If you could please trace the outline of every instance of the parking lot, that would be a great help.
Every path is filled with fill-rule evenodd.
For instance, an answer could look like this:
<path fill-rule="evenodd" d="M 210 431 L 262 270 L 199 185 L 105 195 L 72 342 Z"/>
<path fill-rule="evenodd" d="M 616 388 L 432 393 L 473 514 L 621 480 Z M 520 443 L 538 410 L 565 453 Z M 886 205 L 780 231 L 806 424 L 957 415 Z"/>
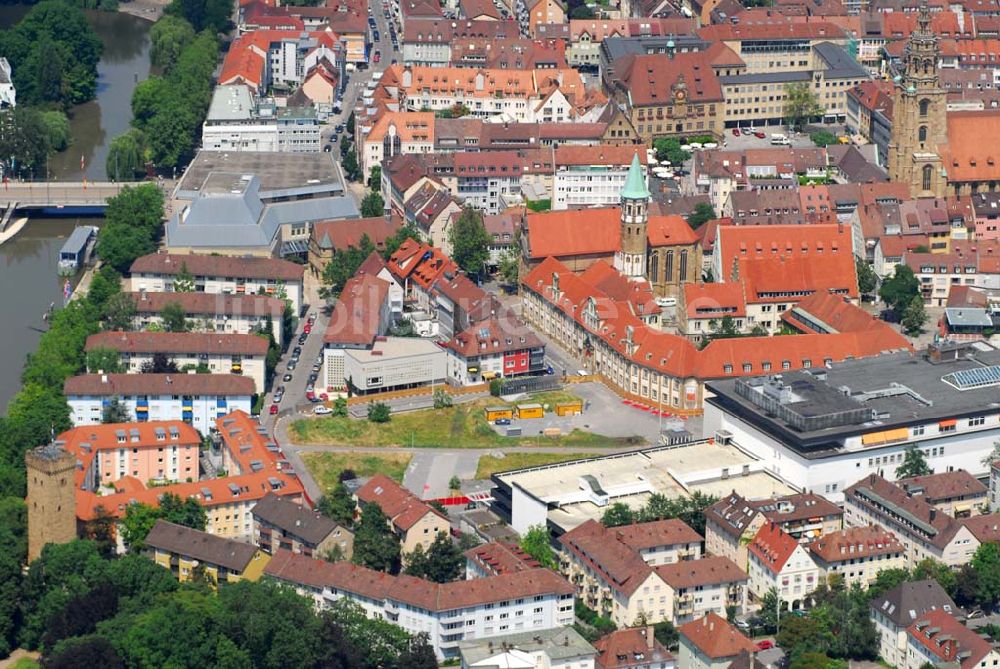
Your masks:
<path fill-rule="evenodd" d="M 506 434 L 509 428 L 520 428 L 522 437 L 542 436 L 546 429 L 559 429 L 562 434 L 567 434 L 576 429 L 614 438 L 637 436 L 650 444 L 657 444 L 661 429 L 667 429 L 679 420 L 654 415 L 650 412 L 623 403 L 621 399 L 601 383 L 582 383 L 565 386 L 565 391 L 581 398 L 584 402 L 584 413 L 574 416 L 557 416 L 554 412 L 554 407 L 550 407 L 543 418 L 520 420 L 514 417 L 509 425 L 493 426 L 499 434 Z M 701 437 L 702 427 L 701 418 L 695 417 L 679 421 L 696 439 Z M 520 400 L 529 401 L 523 395 L 504 399 L 516 402 Z"/>

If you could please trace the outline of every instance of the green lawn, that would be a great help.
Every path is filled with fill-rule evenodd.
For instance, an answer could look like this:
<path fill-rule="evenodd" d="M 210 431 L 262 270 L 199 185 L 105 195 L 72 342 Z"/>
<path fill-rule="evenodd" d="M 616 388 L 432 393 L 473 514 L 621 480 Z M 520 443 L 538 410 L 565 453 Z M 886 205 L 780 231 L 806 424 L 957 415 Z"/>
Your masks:
<path fill-rule="evenodd" d="M 612 447 L 629 445 L 633 440 L 607 437 L 577 430 L 559 437 L 508 437 L 498 434 L 485 420 L 484 407 L 505 404 L 495 398 L 488 398 L 443 409 L 432 409 L 394 414 L 388 424 L 378 424 L 346 417 L 322 417 L 303 419 L 293 422 L 290 429 L 295 443 L 339 445 L 365 447 L 397 446 L 402 447 L 492 448 L 505 448 L 543 443 L 547 445 Z M 565 392 L 536 394 L 523 401 L 547 404 L 577 398 Z"/>
<path fill-rule="evenodd" d="M 594 457 L 594 453 L 543 453 L 521 452 L 508 452 L 502 459 L 491 455 L 480 456 L 475 477 L 479 479 L 488 479 L 493 473 L 511 470 L 557 463 L 586 458 Z"/>
<path fill-rule="evenodd" d="M 412 457 L 408 454 L 396 453 L 379 454 L 353 453 L 302 453 L 303 459 L 319 485 L 325 490 L 333 488 L 339 480 L 339 474 L 346 469 L 352 469 L 359 477 L 369 477 L 377 473 L 381 473 L 400 483 Z"/>

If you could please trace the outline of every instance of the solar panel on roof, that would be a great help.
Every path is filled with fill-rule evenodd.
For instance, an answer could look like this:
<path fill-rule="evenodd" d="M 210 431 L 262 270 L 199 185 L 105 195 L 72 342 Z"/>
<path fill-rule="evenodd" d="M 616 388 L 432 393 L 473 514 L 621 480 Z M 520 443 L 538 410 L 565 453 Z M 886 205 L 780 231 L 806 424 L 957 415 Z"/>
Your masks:
<path fill-rule="evenodd" d="M 1000 365 L 994 365 L 992 366 L 963 370 L 946 375 L 942 377 L 943 381 L 962 391 L 1000 385 Z"/>

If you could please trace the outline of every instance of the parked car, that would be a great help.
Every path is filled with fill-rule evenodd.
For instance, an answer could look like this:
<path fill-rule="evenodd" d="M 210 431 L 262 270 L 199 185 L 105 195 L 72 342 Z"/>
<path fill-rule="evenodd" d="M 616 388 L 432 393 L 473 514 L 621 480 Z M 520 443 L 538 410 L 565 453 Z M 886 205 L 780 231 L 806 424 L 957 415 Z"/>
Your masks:
<path fill-rule="evenodd" d="M 297 357 L 292 357 L 294 358 L 290 359 L 285 368 L 289 371 L 294 371 L 297 365 L 298 359 Z"/>
<path fill-rule="evenodd" d="M 327 406 L 321 405 L 315 408 L 313 412 L 316 415 L 327 415 L 332 413 L 334 411 Z"/>
<path fill-rule="evenodd" d="M 381 58 L 381 51 L 377 49 L 374 53 L 373 58 L 373 62 L 377 63 L 380 62 Z"/>
<path fill-rule="evenodd" d="M 332 145 L 330 144 L 326 144 L 324 147 L 323 151 L 329 153 L 332 151 Z"/>
<path fill-rule="evenodd" d="M 760 139 L 764 139 L 766 138 L 766 134 L 758 131 L 753 133 L 756 138 Z"/>
<path fill-rule="evenodd" d="M 764 640 L 757 642 L 757 648 L 760 650 L 768 650 L 774 648 L 774 642 L 765 638 Z"/>
<path fill-rule="evenodd" d="M 339 125 L 335 126 L 334 133 L 338 134 L 342 133 L 344 130 L 344 125 L 342 124 L 337 124 Z"/>
<path fill-rule="evenodd" d="M 270 407 L 269 412 L 272 416 L 273 415 L 277 414 L 279 409 L 277 404 L 272 404 Z"/>
<path fill-rule="evenodd" d="M 299 357 L 302 351 L 301 346 L 297 346 L 292 349 L 293 357 Z"/>
<path fill-rule="evenodd" d="M 303 333 L 306 334 L 310 334 L 312 329 L 312 324 L 307 322 L 304 326 L 303 329 Z"/>
<path fill-rule="evenodd" d="M 751 626 L 747 620 L 737 619 L 736 623 L 736 627 L 742 631 L 746 631 L 750 630 Z"/>
<path fill-rule="evenodd" d="M 311 402 L 315 402 L 318 401 L 313 390 L 307 390 L 305 394 L 306 399 Z"/>
<path fill-rule="evenodd" d="M 511 424 L 511 420 L 507 418 L 499 418 L 494 421 L 494 425 L 501 426 L 506 426 Z"/>
<path fill-rule="evenodd" d="M 289 382 L 293 380 L 293 375 L 291 374 L 285 374 L 282 379 L 285 383 Z"/>
<path fill-rule="evenodd" d="M 306 342 L 308 334 L 304 333 L 298 338 L 298 345 L 302 345 Z"/>
<path fill-rule="evenodd" d="M 741 133 L 739 128 L 733 128 L 732 131 L 733 136 L 738 137 L 739 137 Z"/>
<path fill-rule="evenodd" d="M 308 383 L 311 384 L 315 384 L 318 378 L 318 374 L 316 373 L 311 373 L 308 378 Z"/>

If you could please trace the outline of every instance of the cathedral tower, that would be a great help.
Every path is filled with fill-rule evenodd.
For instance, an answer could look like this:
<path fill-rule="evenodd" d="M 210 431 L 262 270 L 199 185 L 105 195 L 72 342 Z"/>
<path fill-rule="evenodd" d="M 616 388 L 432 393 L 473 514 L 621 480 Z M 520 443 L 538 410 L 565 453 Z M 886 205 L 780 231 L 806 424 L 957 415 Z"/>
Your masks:
<path fill-rule="evenodd" d="M 624 186 L 620 194 L 621 210 L 620 232 L 621 240 L 620 249 L 615 253 L 614 266 L 621 274 L 631 278 L 645 278 L 648 241 L 647 233 L 648 205 L 650 196 L 637 152 L 633 158 Z"/>
<path fill-rule="evenodd" d="M 938 152 L 938 147 L 947 143 L 946 93 L 940 86 L 938 71 L 939 46 L 937 37 L 931 29 L 931 17 L 926 0 L 921 0 L 917 26 L 908 39 L 902 59 L 903 73 L 895 78 L 892 134 L 889 149 L 889 176 L 892 181 L 908 184 L 913 197 L 943 197 L 947 189 L 947 180 L 942 159 Z"/>

